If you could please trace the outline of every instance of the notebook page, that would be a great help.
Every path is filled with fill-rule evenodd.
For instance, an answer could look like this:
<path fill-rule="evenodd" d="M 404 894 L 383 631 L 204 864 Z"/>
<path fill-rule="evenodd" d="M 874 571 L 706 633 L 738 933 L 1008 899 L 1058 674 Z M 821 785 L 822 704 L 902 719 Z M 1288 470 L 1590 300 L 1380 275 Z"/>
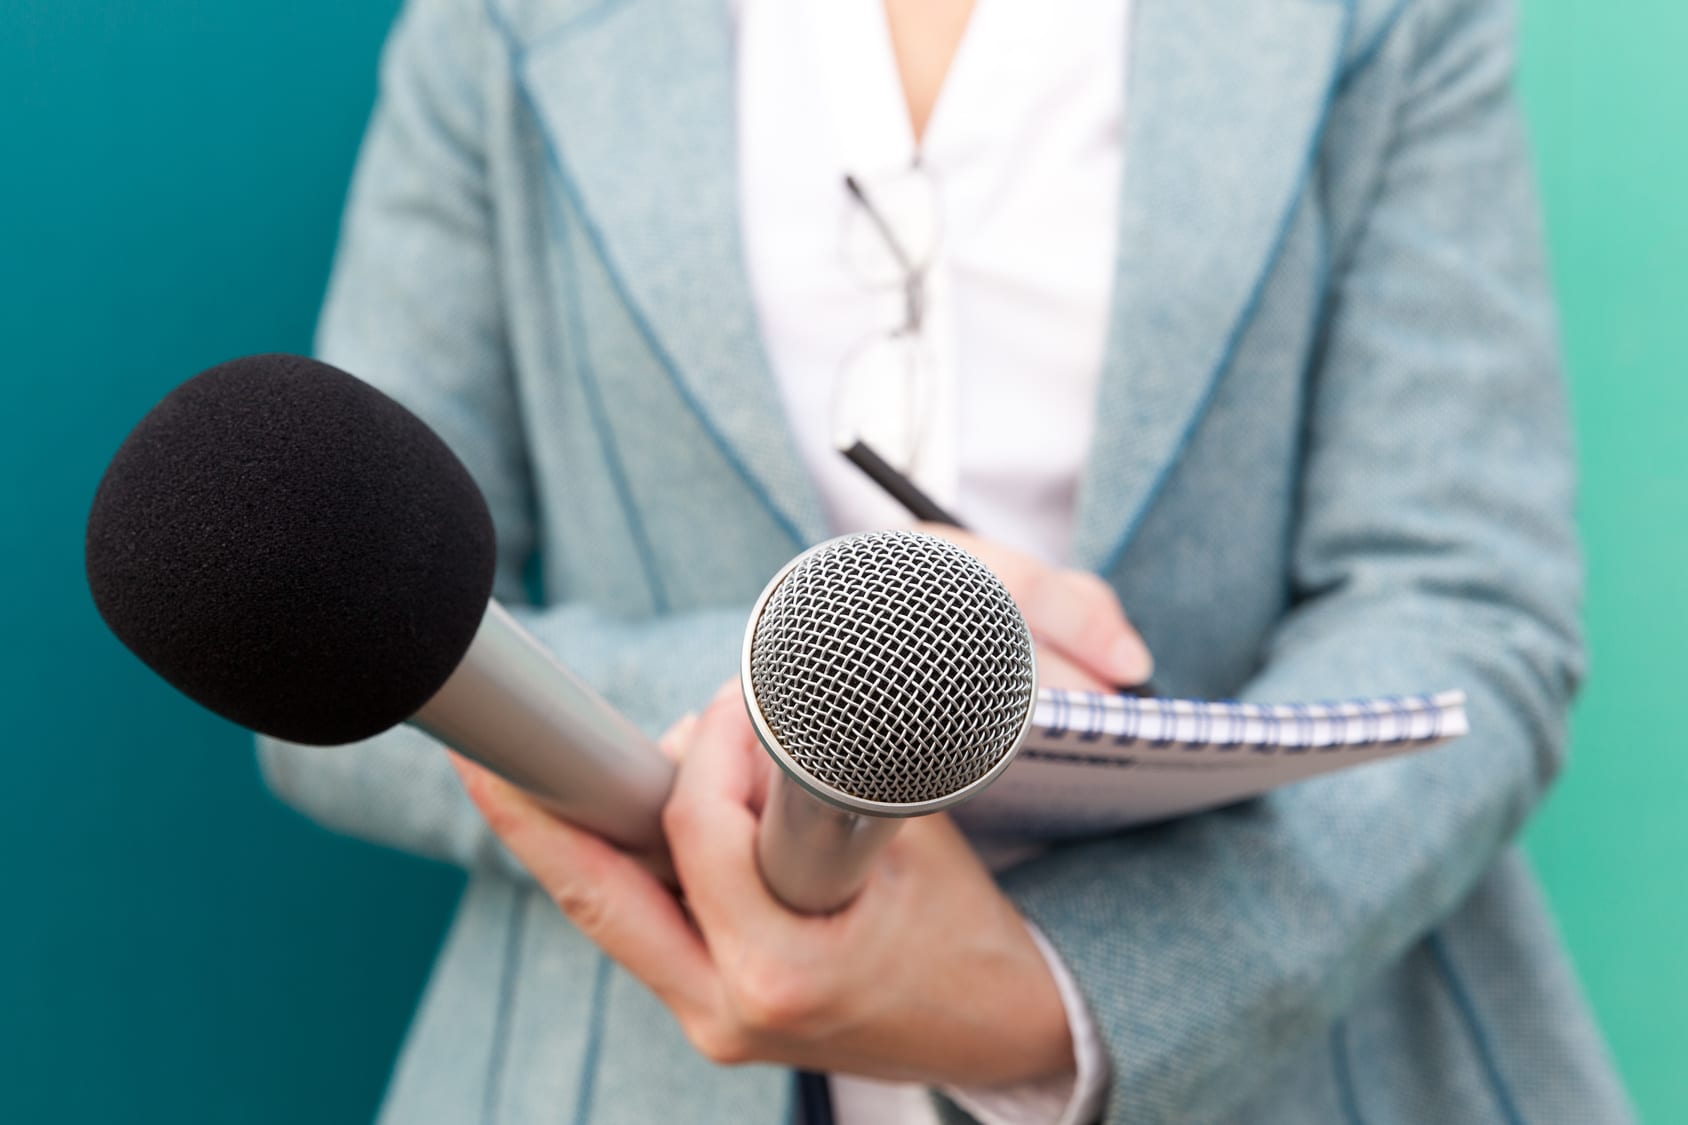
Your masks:
<path fill-rule="evenodd" d="M 1437 747 L 1468 732 L 1463 692 L 1338 702 L 1272 705 L 1139 698 L 1053 690 L 1040 692 L 1033 727 L 1015 761 L 991 787 L 955 811 L 956 820 L 972 835 L 1007 840 L 1047 840 L 1109 832 L 1224 805 L 1312 776 Z"/>

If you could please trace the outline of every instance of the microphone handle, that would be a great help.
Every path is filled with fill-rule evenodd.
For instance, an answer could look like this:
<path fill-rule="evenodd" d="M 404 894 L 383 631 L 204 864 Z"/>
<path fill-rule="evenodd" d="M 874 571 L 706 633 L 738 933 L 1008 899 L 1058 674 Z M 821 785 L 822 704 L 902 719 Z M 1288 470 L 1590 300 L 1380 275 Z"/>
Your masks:
<path fill-rule="evenodd" d="M 542 800 L 560 816 L 650 860 L 653 869 L 673 881 L 659 816 L 673 782 L 674 768 L 651 739 L 560 662 L 495 601 L 491 602 L 465 657 L 444 685 L 409 722 Z"/>
<path fill-rule="evenodd" d="M 758 829 L 757 854 L 762 878 L 773 895 L 789 908 L 803 914 L 828 914 L 843 908 L 854 898 L 870 873 L 876 856 L 890 841 L 902 823 L 898 818 L 876 817 L 845 811 L 814 797 L 781 769 L 775 771 Z"/>
<path fill-rule="evenodd" d="M 463 660 L 445 684 L 409 722 L 545 802 L 558 815 L 640 856 L 671 885 L 675 882 L 660 817 L 673 781 L 674 767 L 649 738 L 551 654 L 498 603 L 492 601 Z M 776 769 L 758 830 L 758 864 L 767 887 L 783 904 L 800 913 L 827 914 L 843 908 L 854 898 L 871 872 L 873 861 L 900 828 L 900 818 L 869 816 L 840 809 L 817 798 L 781 770 Z"/>

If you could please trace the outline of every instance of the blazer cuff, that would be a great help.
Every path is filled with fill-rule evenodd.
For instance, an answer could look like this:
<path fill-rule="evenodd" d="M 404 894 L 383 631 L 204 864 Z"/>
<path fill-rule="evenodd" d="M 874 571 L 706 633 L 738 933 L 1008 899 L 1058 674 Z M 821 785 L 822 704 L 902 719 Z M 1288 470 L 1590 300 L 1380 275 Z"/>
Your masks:
<path fill-rule="evenodd" d="M 1075 1072 L 1007 1086 L 943 1086 L 940 1091 L 983 1125 L 1091 1125 L 1100 1119 L 1112 1073 L 1098 1026 L 1066 965 L 1036 925 L 1027 920 L 1026 925 L 1054 977 L 1066 1011 L 1076 1062 Z"/>

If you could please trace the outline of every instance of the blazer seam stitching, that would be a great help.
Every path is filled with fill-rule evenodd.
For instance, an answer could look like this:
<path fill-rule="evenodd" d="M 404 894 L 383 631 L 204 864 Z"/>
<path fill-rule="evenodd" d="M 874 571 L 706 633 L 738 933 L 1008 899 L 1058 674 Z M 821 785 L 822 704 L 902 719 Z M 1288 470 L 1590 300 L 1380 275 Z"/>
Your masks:
<path fill-rule="evenodd" d="M 668 595 L 658 573 L 656 560 L 643 519 L 635 502 L 633 491 L 608 416 L 594 367 L 586 347 L 586 330 L 580 295 L 579 278 L 571 260 L 565 216 L 561 214 L 554 193 L 545 192 L 555 221 L 558 225 L 559 253 L 567 291 L 564 296 L 574 359 L 579 369 L 582 390 L 593 427 L 597 431 L 613 487 L 621 504 L 656 614 L 666 614 L 670 607 Z"/>
<path fill-rule="evenodd" d="M 1343 68 L 1337 84 L 1338 95 L 1344 92 L 1350 83 L 1373 64 L 1401 20 L 1407 9 L 1413 6 L 1415 0 L 1400 0 L 1384 18 L 1376 32 L 1356 52 Z"/>
<path fill-rule="evenodd" d="M 575 1106 L 572 1120 L 577 1125 L 585 1125 L 593 1111 L 607 1008 L 607 996 L 611 963 L 608 955 L 599 952 L 589 1007 L 590 1014 L 586 1045 L 583 1052 Z"/>
<path fill-rule="evenodd" d="M 1317 252 L 1312 315 L 1308 323 L 1307 353 L 1297 384 L 1303 408 L 1294 434 L 1291 461 L 1296 481 L 1301 479 L 1312 440 L 1310 411 L 1304 408 L 1313 397 L 1316 373 L 1327 352 L 1327 338 L 1331 316 L 1330 299 L 1334 288 L 1332 277 L 1333 244 L 1328 203 L 1321 195 L 1319 220 L 1316 224 Z M 1293 531 L 1300 526 L 1306 505 L 1305 488 L 1292 484 L 1288 501 L 1289 515 L 1287 549 L 1293 551 Z M 1286 606 L 1298 601 L 1293 573 L 1286 573 L 1283 591 Z"/>
<path fill-rule="evenodd" d="M 718 448 L 728 464 L 766 508 L 778 526 L 800 548 L 808 544 L 799 526 L 781 509 L 680 378 L 676 364 L 629 293 L 600 233 L 588 214 L 575 181 L 551 135 L 521 69 L 525 55 L 508 24 L 500 18 L 489 2 L 488 11 L 503 39 L 512 67 L 511 80 L 526 110 L 533 119 L 550 166 L 579 219 L 581 229 L 598 256 L 611 283 L 637 331 L 675 389 Z"/>
<path fill-rule="evenodd" d="M 1427 939 L 1428 950 L 1477 1053 L 1479 1062 L 1498 1108 L 1508 1125 L 1526 1125 L 1509 1087 L 1500 1071 L 1491 1040 L 1482 1022 L 1473 998 L 1456 968 L 1442 933 L 1433 930 Z"/>
<path fill-rule="evenodd" d="M 1353 1079 L 1351 1054 L 1348 1041 L 1348 1021 L 1340 1018 L 1332 1027 L 1330 1046 L 1333 1072 L 1340 1106 L 1349 1125 L 1366 1125 L 1359 1105 L 1358 1092 Z"/>
<path fill-rule="evenodd" d="M 633 500 L 633 494 L 605 408 L 593 365 L 586 351 L 584 318 L 580 305 L 578 277 L 568 253 L 566 216 L 561 213 L 554 194 L 548 191 L 544 194 L 554 222 L 558 225 L 559 253 L 567 291 L 564 298 L 569 324 L 570 347 L 578 363 L 587 409 L 602 446 L 612 484 L 620 501 L 656 613 L 667 613 L 670 603 L 664 583 L 660 579 L 649 536 Z M 492 0 L 484 0 L 487 17 L 503 39 L 511 60 L 512 78 L 555 166 L 561 165 L 519 72 L 521 55 L 515 48 L 514 33 Z M 590 229 L 577 203 L 574 210 L 580 214 L 582 226 Z"/>
<path fill-rule="evenodd" d="M 1306 195 L 1336 97 L 1342 72 L 1339 65 L 1327 88 L 1313 134 L 1307 146 L 1302 169 L 1278 226 L 1272 245 L 1247 299 L 1229 333 L 1219 359 L 1208 378 L 1207 385 L 1173 449 L 1159 469 L 1118 542 L 1105 556 L 1099 573 L 1108 574 L 1117 567 L 1171 475 L 1189 447 L 1239 349 L 1241 341 L 1258 310 L 1268 282 L 1275 269 Z M 1337 64 L 1347 52 L 1355 16 L 1354 3 L 1345 4 L 1343 25 L 1336 51 Z"/>
<path fill-rule="evenodd" d="M 509 1038 L 515 1000 L 515 986 L 525 928 L 528 890 L 518 885 L 513 891 L 508 913 L 493 1035 L 489 1049 L 482 1101 L 482 1119 L 485 1125 L 494 1125 L 500 1116 L 503 1078 L 507 1063 Z"/>

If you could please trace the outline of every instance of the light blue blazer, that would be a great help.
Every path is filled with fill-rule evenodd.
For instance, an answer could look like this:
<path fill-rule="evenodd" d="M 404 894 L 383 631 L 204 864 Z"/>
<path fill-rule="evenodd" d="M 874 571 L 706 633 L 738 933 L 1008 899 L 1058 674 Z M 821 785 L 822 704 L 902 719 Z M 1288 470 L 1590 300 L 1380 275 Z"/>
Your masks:
<path fill-rule="evenodd" d="M 1113 1062 L 1109 1122 L 1624 1122 L 1630 1114 L 1514 838 L 1565 759 L 1566 712 L 1582 663 L 1571 449 L 1534 192 L 1511 83 L 1514 27 L 1507 0 L 1136 0 L 1111 339 L 1079 501 L 1075 560 L 1109 580 L 1157 657 L 1157 681 L 1177 695 L 1292 700 L 1463 687 L 1474 732 L 1454 748 L 1315 780 L 1219 812 L 1058 850 L 1003 875 L 1006 891 L 1052 940 L 1094 1009 Z M 731 675 L 749 603 L 776 568 L 830 532 L 782 418 L 749 297 L 736 220 L 733 67 L 726 0 L 411 0 L 387 51 L 381 101 L 357 173 L 320 336 L 321 354 L 408 403 L 453 445 L 486 491 L 501 539 L 498 591 L 566 661 L 652 732 L 699 705 Z M 394 1073 L 383 1115 L 389 1122 L 774 1123 L 790 1114 L 790 1076 L 773 1067 L 716 1068 L 697 1056 L 661 1005 L 579 936 L 493 845 L 436 748 L 407 729 L 346 749 L 262 745 L 267 779 L 282 796 L 330 826 L 464 864 L 474 872 Z"/>

